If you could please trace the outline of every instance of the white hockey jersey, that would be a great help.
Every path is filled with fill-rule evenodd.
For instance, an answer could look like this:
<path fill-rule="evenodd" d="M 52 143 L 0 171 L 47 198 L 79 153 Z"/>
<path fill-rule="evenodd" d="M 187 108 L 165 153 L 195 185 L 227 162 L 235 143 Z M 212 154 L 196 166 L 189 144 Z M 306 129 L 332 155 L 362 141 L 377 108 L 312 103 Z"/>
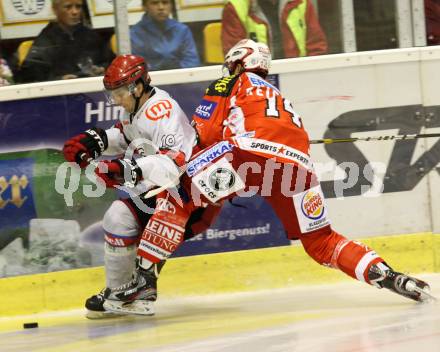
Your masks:
<path fill-rule="evenodd" d="M 135 160 L 143 172 L 144 179 L 148 179 L 153 185 L 161 186 L 168 182 L 170 177 L 175 178 L 179 173 L 178 166 L 179 162 L 172 155 L 179 156 L 182 161 L 188 161 L 191 156 L 192 150 L 196 143 L 196 134 L 187 117 L 177 102 L 164 90 L 154 87 L 150 97 L 130 120 L 130 113 L 124 112 L 120 117 L 118 126 L 107 129 L 108 146 L 104 155 L 116 155 L 125 154 L 124 158 L 132 159 L 134 149 L 141 157 Z M 172 153 L 160 154 L 167 151 L 172 151 Z"/>

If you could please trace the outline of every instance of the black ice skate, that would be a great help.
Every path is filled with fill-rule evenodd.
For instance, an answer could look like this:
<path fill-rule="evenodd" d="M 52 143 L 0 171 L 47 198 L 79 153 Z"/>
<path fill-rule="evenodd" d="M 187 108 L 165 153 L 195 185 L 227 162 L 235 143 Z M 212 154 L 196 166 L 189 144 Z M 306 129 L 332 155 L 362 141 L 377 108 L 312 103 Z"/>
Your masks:
<path fill-rule="evenodd" d="M 87 310 L 86 317 L 89 319 L 97 319 L 110 318 L 115 317 L 122 316 L 122 314 L 117 314 L 113 312 L 104 309 L 104 303 L 106 298 L 110 293 L 110 288 L 105 288 L 99 293 L 88 298 L 85 303 L 85 306 Z"/>
<path fill-rule="evenodd" d="M 149 269 L 145 269 L 137 265 L 131 281 L 119 287 L 111 289 L 109 294 L 106 298 L 103 307 L 105 310 L 117 313 L 129 314 L 154 315 L 154 303 L 157 298 L 157 279 L 163 263 L 153 264 Z"/>
<path fill-rule="evenodd" d="M 380 288 L 386 288 L 398 294 L 419 302 L 425 302 L 437 299 L 430 294 L 430 287 L 426 282 L 398 272 L 396 272 L 383 263 L 379 263 L 372 266 L 369 271 L 368 276 L 370 283 Z"/>

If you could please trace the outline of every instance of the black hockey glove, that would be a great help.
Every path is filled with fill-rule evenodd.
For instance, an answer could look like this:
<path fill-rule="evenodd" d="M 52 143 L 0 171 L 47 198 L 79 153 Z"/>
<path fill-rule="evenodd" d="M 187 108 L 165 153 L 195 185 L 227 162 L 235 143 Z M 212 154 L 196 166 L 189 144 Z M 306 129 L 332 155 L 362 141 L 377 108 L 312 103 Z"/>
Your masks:
<path fill-rule="evenodd" d="M 113 188 L 117 185 L 124 185 L 128 187 L 134 187 L 142 178 L 142 172 L 140 168 L 134 160 L 124 159 L 116 159 L 112 160 L 106 160 L 99 162 L 97 167 L 95 170 L 96 175 L 103 181 L 108 188 Z"/>
<path fill-rule="evenodd" d="M 77 163 L 82 168 L 86 167 L 89 163 L 89 159 L 95 159 L 101 155 L 108 148 L 108 139 L 105 130 L 98 128 L 92 128 L 72 138 L 65 142 L 63 149 L 64 156 L 67 161 Z"/>

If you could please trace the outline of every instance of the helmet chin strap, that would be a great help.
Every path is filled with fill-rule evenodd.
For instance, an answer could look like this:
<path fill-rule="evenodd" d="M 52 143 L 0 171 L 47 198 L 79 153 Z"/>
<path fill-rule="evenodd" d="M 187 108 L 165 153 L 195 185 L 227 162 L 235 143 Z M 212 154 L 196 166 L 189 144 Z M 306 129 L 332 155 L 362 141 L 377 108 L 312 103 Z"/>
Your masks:
<path fill-rule="evenodd" d="M 222 70 L 222 76 L 225 77 L 231 76 L 235 74 L 239 74 L 245 71 L 243 64 L 241 62 L 237 62 L 232 65 L 224 64 L 223 63 Z M 240 71 L 237 72 L 238 63 L 239 65 L 240 63 L 241 67 Z"/>
<path fill-rule="evenodd" d="M 152 89 L 148 89 L 148 87 L 145 87 L 145 83 L 146 82 L 142 81 L 142 91 L 138 98 L 136 95 L 135 97 L 135 92 L 132 93 L 132 95 L 135 100 L 135 104 L 134 109 L 132 113 L 130 113 L 130 124 L 139 109 L 140 105 L 140 101 L 142 97 L 145 93 L 147 93 Z"/>
<path fill-rule="evenodd" d="M 134 96 L 135 101 L 135 105 L 134 110 L 130 115 L 130 121 L 131 123 L 133 118 L 137 112 L 139 108 L 140 98 L 141 96 L 142 98 L 143 92 L 140 97 L 139 97 Z"/>
<path fill-rule="evenodd" d="M 231 74 L 232 75 L 238 75 L 246 71 L 245 66 L 244 68 L 244 63 L 243 63 L 239 61 L 234 65 L 233 70 Z"/>

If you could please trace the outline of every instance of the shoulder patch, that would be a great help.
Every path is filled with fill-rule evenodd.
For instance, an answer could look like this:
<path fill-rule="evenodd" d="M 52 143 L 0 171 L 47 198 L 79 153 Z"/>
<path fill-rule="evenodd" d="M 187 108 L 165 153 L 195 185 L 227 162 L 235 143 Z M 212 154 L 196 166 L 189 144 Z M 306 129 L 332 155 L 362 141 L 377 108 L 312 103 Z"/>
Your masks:
<path fill-rule="evenodd" d="M 235 75 L 232 76 L 226 77 L 224 77 L 219 79 L 213 82 L 208 88 L 206 92 L 206 95 L 213 96 L 221 96 L 225 97 L 229 96 L 231 92 L 233 87 L 239 76 Z"/>

